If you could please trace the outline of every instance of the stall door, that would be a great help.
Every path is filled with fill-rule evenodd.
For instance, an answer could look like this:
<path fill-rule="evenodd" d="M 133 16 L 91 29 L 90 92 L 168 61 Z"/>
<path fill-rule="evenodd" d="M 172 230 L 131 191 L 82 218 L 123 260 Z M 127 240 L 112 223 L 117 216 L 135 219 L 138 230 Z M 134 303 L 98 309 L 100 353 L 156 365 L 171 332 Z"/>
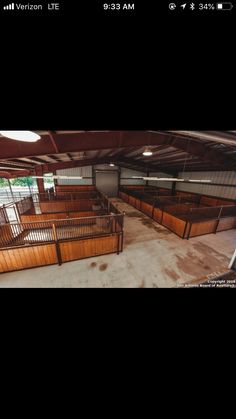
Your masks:
<path fill-rule="evenodd" d="M 105 195 L 109 197 L 116 197 L 118 194 L 118 172 L 97 172 L 96 175 L 96 187 Z"/>

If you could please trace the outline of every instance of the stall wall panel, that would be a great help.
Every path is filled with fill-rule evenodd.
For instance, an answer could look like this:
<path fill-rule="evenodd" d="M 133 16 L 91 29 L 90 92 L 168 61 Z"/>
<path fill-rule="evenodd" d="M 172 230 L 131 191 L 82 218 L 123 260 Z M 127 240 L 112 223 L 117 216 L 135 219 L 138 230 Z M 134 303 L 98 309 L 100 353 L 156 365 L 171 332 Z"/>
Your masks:
<path fill-rule="evenodd" d="M 186 221 L 180 220 L 182 219 L 177 218 L 172 215 L 165 212 L 163 212 L 163 215 L 162 224 L 169 229 L 178 235 L 178 236 L 183 237 L 186 225 Z"/>
<path fill-rule="evenodd" d="M 162 219 L 162 217 L 163 213 L 161 209 L 157 208 L 155 208 L 153 212 L 153 219 L 159 223 L 161 223 Z"/>
<path fill-rule="evenodd" d="M 68 193 L 77 193 L 87 191 L 92 191 L 96 190 L 96 187 L 93 185 L 57 185 L 56 188 L 57 193 L 60 194 L 64 192 Z"/>
<path fill-rule="evenodd" d="M 144 202 L 141 202 L 141 209 L 139 209 L 147 215 L 151 217 L 152 217 L 153 210 L 153 206 L 148 204 Z"/>
<path fill-rule="evenodd" d="M 217 231 L 222 231 L 236 228 L 236 217 L 229 217 L 225 218 L 222 218 L 220 221 L 218 226 Z"/>
<path fill-rule="evenodd" d="M 44 213 L 70 212 L 81 211 L 92 211 L 93 207 L 93 202 L 86 200 L 88 201 L 79 200 L 81 201 L 53 201 L 40 203 L 41 212 Z"/>
<path fill-rule="evenodd" d="M 7 224 L 5 225 L 1 225 L 0 228 L 0 245 L 2 242 L 1 238 L 3 239 L 4 243 L 10 243 L 14 238 L 13 232 L 12 231 L 11 224 Z"/>
<path fill-rule="evenodd" d="M 192 224 L 191 228 L 190 237 L 193 237 L 207 234 L 214 233 L 215 233 L 218 222 L 217 220 L 211 220 L 207 221 L 203 221 L 196 223 Z"/>
<path fill-rule="evenodd" d="M 210 206 L 217 206 L 218 199 L 216 198 L 211 198 L 206 196 L 202 196 L 200 202 L 201 205 Z"/>
<path fill-rule="evenodd" d="M 64 219 L 71 218 L 92 217 L 100 215 L 100 211 L 89 211 L 85 212 L 81 211 L 82 212 L 75 212 L 53 213 L 36 215 L 28 216 L 23 216 L 21 217 L 22 221 L 22 223 L 37 222 L 52 220 Z"/>
<path fill-rule="evenodd" d="M 89 239 L 67 242 L 60 243 L 60 248 L 62 260 L 63 262 L 67 262 L 91 257 L 106 254 L 113 253 L 117 252 L 118 244 L 118 235 L 113 235 L 115 236 L 110 236 L 98 238 Z"/>
<path fill-rule="evenodd" d="M 36 267 L 45 266 L 57 263 L 57 257 L 56 253 L 55 244 L 46 244 L 48 245 L 32 246 L 28 246 L 24 248 L 17 248 L 5 250 L 0 250 L 0 273 L 14 271 Z"/>

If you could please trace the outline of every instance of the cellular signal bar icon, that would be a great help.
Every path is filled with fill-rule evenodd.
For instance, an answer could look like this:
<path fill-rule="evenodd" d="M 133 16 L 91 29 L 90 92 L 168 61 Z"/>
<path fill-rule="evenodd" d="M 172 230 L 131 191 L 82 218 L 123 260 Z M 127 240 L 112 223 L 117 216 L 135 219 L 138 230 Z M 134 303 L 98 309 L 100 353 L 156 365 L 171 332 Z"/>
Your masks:
<path fill-rule="evenodd" d="M 14 10 L 14 3 L 10 3 L 12 4 L 9 4 L 3 7 L 4 10 Z"/>

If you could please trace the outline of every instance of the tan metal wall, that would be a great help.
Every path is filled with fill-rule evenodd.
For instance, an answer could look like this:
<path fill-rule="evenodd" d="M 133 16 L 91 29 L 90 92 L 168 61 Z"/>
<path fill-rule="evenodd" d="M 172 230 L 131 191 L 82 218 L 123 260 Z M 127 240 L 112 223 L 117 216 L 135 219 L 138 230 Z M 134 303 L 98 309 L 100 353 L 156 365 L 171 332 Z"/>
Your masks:
<path fill-rule="evenodd" d="M 171 189 L 172 187 L 172 182 L 164 182 L 158 181 L 160 182 L 155 181 L 151 181 L 150 180 L 149 185 L 158 187 L 162 188 Z M 151 172 L 150 177 L 155 177 L 170 178 L 174 176 L 165 173 L 159 172 L 155 172 L 157 173 L 152 173 Z"/>
<path fill-rule="evenodd" d="M 148 175 L 146 173 L 133 170 L 125 168 L 121 168 L 121 185 L 145 185 L 146 182 L 140 179 L 133 179 L 132 176 L 144 176 Z"/>
<path fill-rule="evenodd" d="M 58 184 L 61 185 L 92 185 L 92 166 L 86 166 L 84 167 L 80 167 L 68 169 L 59 170 L 57 171 L 57 175 L 71 176 L 80 176 L 89 178 L 91 179 L 81 179 L 83 180 L 75 179 L 71 179 L 65 180 L 67 179 L 58 180 Z"/>
<path fill-rule="evenodd" d="M 236 172 L 232 171 L 228 171 L 222 172 L 219 171 L 215 172 L 193 172 L 179 173 L 180 178 L 188 179 L 211 180 L 215 183 L 230 184 L 235 184 L 235 187 L 218 186 L 199 184 L 191 184 L 177 183 L 176 189 L 180 191 L 184 191 L 220 197 L 232 199 L 236 199 Z"/>

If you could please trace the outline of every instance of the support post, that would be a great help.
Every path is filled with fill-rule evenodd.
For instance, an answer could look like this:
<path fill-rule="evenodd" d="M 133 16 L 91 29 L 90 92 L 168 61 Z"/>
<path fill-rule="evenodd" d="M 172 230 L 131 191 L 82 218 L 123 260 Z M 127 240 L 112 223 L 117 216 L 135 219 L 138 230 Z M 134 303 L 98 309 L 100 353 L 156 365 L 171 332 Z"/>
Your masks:
<path fill-rule="evenodd" d="M 121 185 L 121 168 L 119 165 L 118 170 L 118 196 L 119 198 L 119 194 Z"/>
<path fill-rule="evenodd" d="M 235 251 L 232 258 L 230 263 L 229 265 L 229 269 L 235 270 L 236 272 L 236 249 Z"/>
<path fill-rule="evenodd" d="M 222 206 L 219 212 L 218 217 L 216 224 L 215 232 L 214 232 L 216 235 L 220 221 L 223 208 Z"/>
<path fill-rule="evenodd" d="M 53 235 L 55 243 L 57 258 L 59 267 L 60 266 L 62 265 L 62 261 L 61 256 L 60 246 L 57 235 L 55 224 L 52 224 Z"/>
<path fill-rule="evenodd" d="M 37 180 L 38 191 L 40 194 L 44 194 L 45 192 L 44 183 L 44 179 L 38 179 L 37 177 L 36 182 Z M 39 176 L 43 176 L 43 170 L 41 166 L 37 166 L 35 172 L 36 170 L 36 175 Z"/>
<path fill-rule="evenodd" d="M 10 190 L 11 197 L 13 202 L 14 202 L 14 196 L 11 183 L 9 178 L 8 180 L 7 178 L 9 188 Z"/>
<path fill-rule="evenodd" d="M 175 196 L 176 194 L 176 182 L 173 182 L 172 185 L 172 196 Z"/>
<path fill-rule="evenodd" d="M 96 175 L 95 168 L 96 167 L 92 166 L 92 183 L 95 188 L 96 186 Z"/>

